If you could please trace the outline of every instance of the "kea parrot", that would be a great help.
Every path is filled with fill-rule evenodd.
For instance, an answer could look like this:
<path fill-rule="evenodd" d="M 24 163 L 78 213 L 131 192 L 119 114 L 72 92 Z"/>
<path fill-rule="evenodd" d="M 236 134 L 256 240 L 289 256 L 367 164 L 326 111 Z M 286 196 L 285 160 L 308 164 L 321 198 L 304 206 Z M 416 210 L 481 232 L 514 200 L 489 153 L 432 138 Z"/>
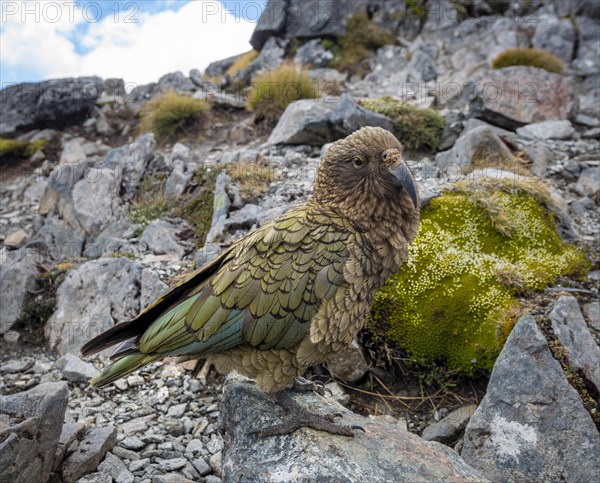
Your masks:
<path fill-rule="evenodd" d="M 223 251 L 217 259 L 201 267 L 143 311 L 136 319 L 116 325 L 82 346 L 82 356 L 89 356 L 121 342 L 111 358 L 114 362 L 91 382 L 97 386 L 108 384 L 151 362 L 167 356 L 182 356 L 188 358 L 210 358 L 219 372 L 237 371 L 254 379 L 259 387 L 291 414 L 284 423 L 259 431 L 262 436 L 290 433 L 300 427 L 309 427 L 331 433 L 352 436 L 353 427 L 336 423 L 333 415 L 316 415 L 303 408 L 291 398 L 287 389 L 317 390 L 317 385 L 301 377 L 308 367 L 325 361 L 330 355 L 346 348 L 366 322 L 377 290 L 400 267 L 417 232 L 419 221 L 419 201 L 416 185 L 402 157 L 403 146 L 391 132 L 377 127 L 364 127 L 332 145 L 321 161 L 314 183 L 314 193 L 309 200 L 245 236 Z"/>

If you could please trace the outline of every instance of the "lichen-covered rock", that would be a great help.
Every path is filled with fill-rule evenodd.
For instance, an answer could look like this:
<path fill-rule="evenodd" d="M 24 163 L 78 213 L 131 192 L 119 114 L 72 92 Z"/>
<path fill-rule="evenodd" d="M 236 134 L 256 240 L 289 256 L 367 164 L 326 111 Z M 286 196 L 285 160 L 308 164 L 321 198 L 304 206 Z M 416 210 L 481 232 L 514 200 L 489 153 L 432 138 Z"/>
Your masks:
<path fill-rule="evenodd" d="M 515 327 L 496 363 L 489 382 L 486 395 L 466 428 L 462 457 L 492 481 L 506 482 L 559 481 L 571 482 L 596 481 L 600 480 L 600 467 L 595 456 L 600 452 L 600 436 L 590 415 L 584 407 L 575 389 L 569 384 L 558 361 L 554 358 L 544 337 L 532 316 L 523 316 Z"/>
<path fill-rule="evenodd" d="M 16 483 L 47 482 L 50 476 L 68 401 L 68 388 L 66 383 L 43 383 L 30 390 L 12 395 L 0 397 L 0 481 Z"/>
<path fill-rule="evenodd" d="M 547 209 L 551 202 L 542 185 L 533 181 L 521 182 L 504 179 L 481 180 L 455 185 L 454 189 L 431 201 L 423 210 L 419 232 L 409 251 L 409 257 L 402 267 L 377 294 L 371 324 L 373 330 L 406 350 L 415 359 L 425 363 L 444 360 L 450 368 L 469 373 L 478 368 L 489 370 L 513 324 L 517 306 L 515 294 L 519 289 L 540 290 L 560 275 L 581 273 L 587 265 L 584 255 L 578 249 L 563 242 L 558 234 L 553 216 Z"/>
<path fill-rule="evenodd" d="M 256 388 L 252 382 L 237 375 L 231 375 L 226 382 L 220 416 L 220 426 L 224 435 L 225 443 L 222 466 L 224 482 L 249 481 L 290 481 L 397 482 L 430 482 L 434 481 L 477 482 L 485 480 L 462 461 L 456 452 L 450 448 L 434 442 L 427 442 L 399 426 L 377 418 L 364 418 L 353 413 L 330 399 L 325 399 L 315 394 L 293 394 L 295 400 L 312 411 L 339 412 L 343 414 L 342 423 L 359 425 L 365 429 L 364 433 L 357 431 L 355 437 L 336 436 L 323 432 L 302 428 L 289 435 L 266 438 L 261 438 L 251 433 L 267 426 L 280 423 L 284 412 Z"/>

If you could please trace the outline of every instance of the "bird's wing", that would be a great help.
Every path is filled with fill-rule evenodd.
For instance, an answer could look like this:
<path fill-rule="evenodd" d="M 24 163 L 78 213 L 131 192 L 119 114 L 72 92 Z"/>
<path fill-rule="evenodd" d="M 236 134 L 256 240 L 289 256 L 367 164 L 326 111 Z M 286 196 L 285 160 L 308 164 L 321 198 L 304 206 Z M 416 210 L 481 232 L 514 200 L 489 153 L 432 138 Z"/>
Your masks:
<path fill-rule="evenodd" d="M 220 268 L 207 280 L 202 273 L 194 275 L 202 278 L 199 285 L 186 299 L 175 305 L 157 319 L 142 335 L 137 346 L 139 351 L 147 354 L 158 353 L 176 355 L 199 354 L 224 350 L 240 344 L 247 344 L 262 350 L 291 348 L 297 345 L 306 334 L 313 316 L 323 300 L 334 296 L 339 288 L 345 285 L 344 268 L 348 258 L 347 242 L 352 229 L 343 218 L 304 207 L 293 211 L 255 231 L 235 244 L 221 262 Z M 192 277 L 186 284 L 194 283 Z"/>

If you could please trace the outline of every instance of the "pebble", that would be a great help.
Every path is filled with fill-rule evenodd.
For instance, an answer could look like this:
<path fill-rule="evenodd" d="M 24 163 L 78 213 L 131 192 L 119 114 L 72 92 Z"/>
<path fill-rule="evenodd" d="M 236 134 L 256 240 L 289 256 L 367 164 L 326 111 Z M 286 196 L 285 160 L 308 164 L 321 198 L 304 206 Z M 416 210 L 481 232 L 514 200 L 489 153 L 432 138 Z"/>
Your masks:
<path fill-rule="evenodd" d="M 139 450 L 145 447 L 146 443 L 145 443 L 139 438 L 135 436 L 129 436 L 124 439 L 118 444 L 122 447 L 126 449 L 133 450 Z"/>

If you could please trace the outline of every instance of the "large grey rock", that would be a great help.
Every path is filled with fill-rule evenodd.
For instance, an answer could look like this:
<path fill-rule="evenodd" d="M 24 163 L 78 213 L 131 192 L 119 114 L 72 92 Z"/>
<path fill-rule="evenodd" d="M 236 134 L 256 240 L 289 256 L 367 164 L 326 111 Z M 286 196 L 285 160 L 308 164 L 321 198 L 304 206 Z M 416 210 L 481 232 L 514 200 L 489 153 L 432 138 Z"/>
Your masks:
<path fill-rule="evenodd" d="M 168 285 L 162 281 L 160 279 L 156 271 L 155 271 L 150 268 L 145 268 L 142 270 L 141 281 L 141 295 L 140 306 L 142 310 L 152 304 L 158 297 L 168 291 Z"/>
<path fill-rule="evenodd" d="M 14 483 L 47 482 L 50 476 L 68 401 L 68 388 L 66 383 L 43 383 L 28 391 L 6 396 L 0 396 L 0 481 Z"/>
<path fill-rule="evenodd" d="M 439 170 L 449 175 L 459 174 L 464 169 L 469 167 L 475 161 L 480 160 L 484 160 L 492 164 L 495 162 L 501 162 L 512 158 L 512 154 L 506 145 L 489 126 L 480 126 L 468 131 L 459 138 L 452 149 L 436 154 L 436 160 Z"/>
<path fill-rule="evenodd" d="M 560 139 L 562 140 L 571 138 L 575 132 L 575 130 L 572 124 L 569 120 L 561 120 L 559 121 L 546 121 L 527 125 L 516 130 L 517 134 L 521 136 L 529 138 L 548 139 Z"/>
<path fill-rule="evenodd" d="M 142 269 L 140 265 L 125 258 L 107 258 L 87 262 L 69 273 L 65 280 L 57 290 L 57 308 L 47 323 L 45 329 L 45 336 L 50 348 L 60 353 L 72 352 L 76 354 L 85 342 L 117 323 L 134 318 L 140 312 L 140 280 Z"/>
<path fill-rule="evenodd" d="M 493 124 L 513 130 L 524 125 L 551 120 L 561 120 L 569 118 L 574 111 L 575 103 L 570 81 L 566 77 L 537 68 L 521 66 L 515 66 L 486 72 L 477 82 L 477 89 L 470 109 L 481 118 Z"/>
<path fill-rule="evenodd" d="M 357 12 L 365 11 L 370 0 L 354 0 L 350 2 L 344 2 L 332 3 L 328 0 L 269 0 L 256 26 L 250 41 L 251 45 L 257 50 L 261 50 L 270 37 L 277 36 L 304 39 L 335 36 L 341 36 L 345 30 L 345 20 Z"/>
<path fill-rule="evenodd" d="M 167 92 L 171 91 L 178 92 L 191 92 L 195 90 L 195 85 L 189 78 L 184 76 L 180 71 L 167 74 L 161 77 L 158 82 L 156 91 L 158 91 L 154 93 L 163 92 Z"/>
<path fill-rule="evenodd" d="M 55 472 L 59 472 L 63 462 L 64 458 L 69 447 L 73 442 L 82 436 L 85 431 L 85 423 L 65 423 L 63 426 L 55 453 L 52 471 Z"/>
<path fill-rule="evenodd" d="M 104 457 L 108 451 L 112 450 L 116 443 L 117 431 L 115 427 L 93 428 L 79 444 L 77 448 L 64 462 L 62 472 L 63 480 L 67 483 L 72 483 L 76 481 L 85 474 L 96 470 L 100 462 Z"/>
<path fill-rule="evenodd" d="M 166 181 L 165 186 L 165 194 L 170 198 L 181 196 L 184 192 L 193 178 L 194 174 L 194 165 L 190 163 L 187 164 L 180 160 L 173 161 L 172 171 Z"/>
<path fill-rule="evenodd" d="M 83 145 L 85 141 L 82 137 L 77 137 L 67 141 L 64 145 L 63 150 L 60 155 L 59 164 L 69 164 L 78 163 L 86 160 L 86 154 Z"/>
<path fill-rule="evenodd" d="M 254 77 L 262 73 L 273 70 L 283 64 L 287 46 L 290 42 L 286 39 L 277 37 L 271 37 L 266 42 L 257 58 L 252 61 L 247 68 L 240 71 L 233 78 L 233 82 L 238 81 L 247 84 L 251 82 Z"/>
<path fill-rule="evenodd" d="M 73 186 L 85 176 L 88 168 L 87 163 L 82 162 L 75 164 L 59 165 L 53 169 L 48 178 L 48 183 L 40 201 L 38 210 L 41 215 L 47 215 L 56 214 L 66 221 L 70 221 L 75 220 L 74 206 L 72 192 Z"/>
<path fill-rule="evenodd" d="M 575 189 L 580 195 L 585 196 L 594 196 L 600 189 L 600 168 L 585 168 L 580 175 L 577 183 Z"/>
<path fill-rule="evenodd" d="M 579 396 L 567 380 L 558 361 L 554 358 L 542 333 L 531 316 L 523 316 L 511 333 L 494 367 L 485 396 L 466 428 L 462 456 L 466 462 L 478 469 L 492 481 L 528 482 L 533 481 L 564 481 L 569 482 L 596 481 L 600 480 L 600 469 L 594 456 L 600 451 L 600 436 L 590 415 L 584 407 Z"/>
<path fill-rule="evenodd" d="M 577 29 L 578 33 L 578 46 L 576 58 L 572 61 L 572 67 L 580 74 L 589 76 L 593 75 L 597 75 L 600 67 L 600 20 L 582 16 L 576 18 Z M 594 84 L 598 85 L 597 80 Z M 596 108 L 596 116 L 598 111 Z"/>
<path fill-rule="evenodd" d="M 365 126 L 377 126 L 392 131 L 394 126 L 387 117 L 368 110 L 358 105 L 348 94 L 344 93 L 341 97 L 327 100 L 300 100 L 289 105 L 283 114 L 268 140 L 268 144 L 300 144 L 321 145 L 340 139 Z"/>
<path fill-rule="evenodd" d="M 34 292 L 37 285 L 36 278 L 39 274 L 39 270 L 33 260 L 27 259 L 13 263 L 3 263 L 0 267 L 0 336 L 8 332 L 21 316 L 27 296 L 30 291 Z"/>
<path fill-rule="evenodd" d="M 73 383 L 86 383 L 91 379 L 99 374 L 99 371 L 91 363 L 83 361 L 78 357 L 70 353 L 63 355 L 56 363 L 55 366 L 61 370 L 63 379 L 65 379 Z"/>
<path fill-rule="evenodd" d="M 50 127 L 54 128 L 79 122 L 85 118 L 96 100 L 102 94 L 103 82 L 99 77 L 81 77 L 50 80 L 37 83 L 25 83 L 8 86 L 0 91 L 0 104 L 1 108 L 0 123 L 0 135 L 13 134 L 36 127 Z"/>
<path fill-rule="evenodd" d="M 572 20 L 567 18 L 559 18 L 554 15 L 541 15 L 536 19 L 535 28 L 535 33 L 533 39 L 533 47 L 551 52 L 567 63 L 571 61 L 573 56 L 576 37 L 575 31 Z"/>
<path fill-rule="evenodd" d="M 211 78 L 220 77 L 224 77 L 228 69 L 239 59 L 247 53 L 243 53 L 228 58 L 213 62 L 207 66 L 204 72 L 204 76 Z"/>
<path fill-rule="evenodd" d="M 582 372 L 586 379 L 594 385 L 596 391 L 600 391 L 600 348 L 591 334 L 584 319 L 576 299 L 572 296 L 563 296 L 558 299 L 549 315 L 553 330 L 558 339 L 563 346 L 570 364 L 575 369 Z"/>
<path fill-rule="evenodd" d="M 437 78 L 438 74 L 436 67 L 435 59 L 427 49 L 420 48 L 413 53 L 407 67 L 409 77 L 409 81 L 416 82 L 428 82 Z"/>
<path fill-rule="evenodd" d="M 153 134 L 149 133 L 139 137 L 135 142 L 110 150 L 96 167 L 120 172 L 123 190 L 125 199 L 133 199 L 137 193 L 141 179 L 151 158 L 156 147 L 156 142 Z"/>
<path fill-rule="evenodd" d="M 163 254 L 168 255 L 172 255 L 180 260 L 185 254 L 185 249 L 179 243 L 177 237 L 177 229 L 173 224 L 163 220 L 154 220 L 145 229 L 139 241 L 148 247 L 153 253 L 158 255 Z"/>
<path fill-rule="evenodd" d="M 361 425 L 366 433 L 357 431 L 354 438 L 339 436 L 304 428 L 300 429 L 289 435 L 261 439 L 251 433 L 267 426 L 280 423 L 285 412 L 256 388 L 253 383 L 236 375 L 231 375 L 225 384 L 219 424 L 225 440 L 222 467 L 223 481 L 306 481 L 382 482 L 485 481 L 459 457 L 455 451 L 438 443 L 426 442 L 417 436 L 406 431 L 399 424 L 391 424 L 376 418 L 364 418 L 353 413 L 330 399 L 326 399 L 314 394 L 293 394 L 295 400 L 312 411 L 325 412 L 339 412 L 343 414 L 342 423 Z"/>

